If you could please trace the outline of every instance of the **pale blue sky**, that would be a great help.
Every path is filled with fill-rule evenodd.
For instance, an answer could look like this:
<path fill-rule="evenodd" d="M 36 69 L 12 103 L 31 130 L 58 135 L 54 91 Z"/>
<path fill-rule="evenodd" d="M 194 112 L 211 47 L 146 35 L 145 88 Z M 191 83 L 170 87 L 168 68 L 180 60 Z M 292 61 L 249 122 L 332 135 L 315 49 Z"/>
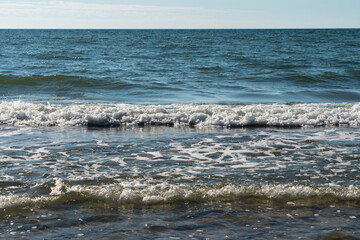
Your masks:
<path fill-rule="evenodd" d="M 0 0 L 0 28 L 118 28 L 122 29 L 145 28 L 360 28 L 360 0 L 176 0 L 84 0 Z"/>

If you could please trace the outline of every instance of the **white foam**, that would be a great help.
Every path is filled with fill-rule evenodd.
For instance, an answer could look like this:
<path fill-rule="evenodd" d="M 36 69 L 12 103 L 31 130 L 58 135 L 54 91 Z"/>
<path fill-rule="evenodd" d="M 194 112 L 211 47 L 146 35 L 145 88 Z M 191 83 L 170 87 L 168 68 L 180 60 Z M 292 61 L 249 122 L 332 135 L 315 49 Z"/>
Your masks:
<path fill-rule="evenodd" d="M 142 105 L 120 104 L 82 104 L 76 103 L 69 105 L 47 104 L 38 104 L 19 101 L 10 102 L 4 101 L 0 103 L 0 123 L 5 124 L 39 126 L 104 126 L 137 125 L 143 124 L 148 125 L 156 124 L 161 125 L 175 125 L 214 126 L 240 127 L 253 126 L 286 127 L 301 127 L 328 126 L 343 125 L 356 127 L 360 127 L 360 103 L 346 103 L 338 104 L 332 103 L 276 104 L 231 105 L 174 104 L 172 105 Z"/>
<path fill-rule="evenodd" d="M 55 179 L 55 185 L 48 196 L 36 196 L 16 195 L 0 196 L 0 208 L 4 208 L 24 204 L 28 205 L 30 204 L 54 201 L 69 193 L 78 193 L 83 196 L 100 198 L 120 204 L 127 204 L 148 205 L 169 203 L 182 202 L 220 201 L 239 200 L 250 197 L 278 200 L 297 200 L 314 198 L 326 200 L 334 199 L 339 200 L 354 200 L 358 201 L 360 198 L 360 188 L 353 186 L 340 187 L 338 186 L 311 186 L 287 184 L 281 185 L 255 185 L 247 186 L 230 184 L 221 186 L 222 185 L 173 185 L 164 183 L 155 185 L 148 185 L 129 183 L 124 183 L 102 186 L 81 186 L 83 185 L 68 186 L 60 179 Z"/>

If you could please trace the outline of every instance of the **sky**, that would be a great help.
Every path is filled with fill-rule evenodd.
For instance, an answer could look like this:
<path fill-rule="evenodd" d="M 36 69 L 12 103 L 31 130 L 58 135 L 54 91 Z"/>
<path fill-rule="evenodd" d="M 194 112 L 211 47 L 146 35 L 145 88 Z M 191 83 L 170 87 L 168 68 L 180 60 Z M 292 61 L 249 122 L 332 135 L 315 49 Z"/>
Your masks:
<path fill-rule="evenodd" d="M 54 0 L 0 0 L 0 28 L 12 28 L 81 29 L 193 29 L 204 28 L 208 29 L 221 28 L 238 28 L 242 29 L 255 28 L 360 28 L 360 0 L 64 0 L 60 1 Z"/>

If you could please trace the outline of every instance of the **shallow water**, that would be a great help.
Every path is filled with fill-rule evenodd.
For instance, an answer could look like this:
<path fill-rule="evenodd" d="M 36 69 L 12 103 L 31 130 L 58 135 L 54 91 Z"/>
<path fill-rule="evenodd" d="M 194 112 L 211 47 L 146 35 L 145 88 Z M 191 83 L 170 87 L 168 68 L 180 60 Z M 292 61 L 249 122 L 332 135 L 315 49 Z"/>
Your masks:
<path fill-rule="evenodd" d="M 359 148 L 360 132 L 358 127 L 296 129 L 262 128 L 241 129 L 170 127 L 88 128 L 31 127 L 1 126 L 1 151 L 3 155 L 1 163 L 1 227 L 3 236 L 53 238 L 74 237 L 135 238 L 167 238 L 171 237 L 188 238 L 227 238 L 231 239 L 246 238 L 305 238 L 339 236 L 359 236 L 360 197 L 358 160 L 360 156 Z"/>

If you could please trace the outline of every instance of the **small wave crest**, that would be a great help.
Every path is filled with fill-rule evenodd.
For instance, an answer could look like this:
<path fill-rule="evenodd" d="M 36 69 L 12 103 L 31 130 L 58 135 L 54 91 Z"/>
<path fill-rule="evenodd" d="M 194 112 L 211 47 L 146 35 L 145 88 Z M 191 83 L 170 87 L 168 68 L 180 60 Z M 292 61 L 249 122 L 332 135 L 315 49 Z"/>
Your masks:
<path fill-rule="evenodd" d="M 74 88 L 96 88 L 105 88 L 118 89 L 129 88 L 136 85 L 128 83 L 117 81 L 110 83 L 104 80 L 94 78 L 90 78 L 81 76 L 61 75 L 52 75 L 48 76 L 40 75 L 16 76 L 12 75 L 0 75 L 0 83 L 5 87 L 24 87 L 29 86 L 34 87 L 38 86 L 44 88 L 63 87 Z"/>
<path fill-rule="evenodd" d="M 335 104 L 331 103 L 319 104 L 314 103 L 294 104 L 264 104 L 242 105 L 216 105 L 194 104 L 150 105 L 110 104 L 75 103 L 70 105 L 49 104 L 41 104 L 18 101 L 10 102 L 4 101 L 0 103 L 0 124 L 22 125 L 35 126 L 99 126 L 103 127 L 112 126 L 148 126 L 157 125 L 210 127 L 210 126 L 233 127 L 304 127 L 337 126 L 342 125 L 356 127 L 360 127 L 360 103 L 351 103 Z"/>
<path fill-rule="evenodd" d="M 79 201 L 102 202 L 118 205 L 127 205 L 144 206 L 190 202 L 223 201 L 239 201 L 251 198 L 263 200 L 284 201 L 299 201 L 304 200 L 312 202 L 331 201 L 360 201 L 360 188 L 353 186 L 338 187 L 330 186 L 312 186 L 288 184 L 282 185 L 255 185 L 247 186 L 230 184 L 226 185 L 173 185 L 164 183 L 156 185 L 150 185 L 145 187 L 129 186 L 129 184 L 116 184 L 104 186 L 80 186 L 82 185 L 69 186 L 60 179 L 55 179 L 55 185 L 47 196 L 16 195 L 0 196 L 0 208 L 6 208 L 18 206 L 47 205 L 67 203 Z"/>
<path fill-rule="evenodd" d="M 80 85 L 87 85 L 92 86 L 92 83 L 93 85 L 95 81 L 90 81 L 92 80 L 84 77 L 76 76 L 55 75 L 47 76 L 36 75 L 22 76 L 0 75 L 0 80 L 1 84 L 8 85 L 23 86 L 27 85 L 28 86 L 33 86 L 47 84 L 53 84 L 51 85 L 63 83 L 64 84 L 75 85 L 75 86 Z M 97 84 L 100 85 L 102 84 Z"/>

